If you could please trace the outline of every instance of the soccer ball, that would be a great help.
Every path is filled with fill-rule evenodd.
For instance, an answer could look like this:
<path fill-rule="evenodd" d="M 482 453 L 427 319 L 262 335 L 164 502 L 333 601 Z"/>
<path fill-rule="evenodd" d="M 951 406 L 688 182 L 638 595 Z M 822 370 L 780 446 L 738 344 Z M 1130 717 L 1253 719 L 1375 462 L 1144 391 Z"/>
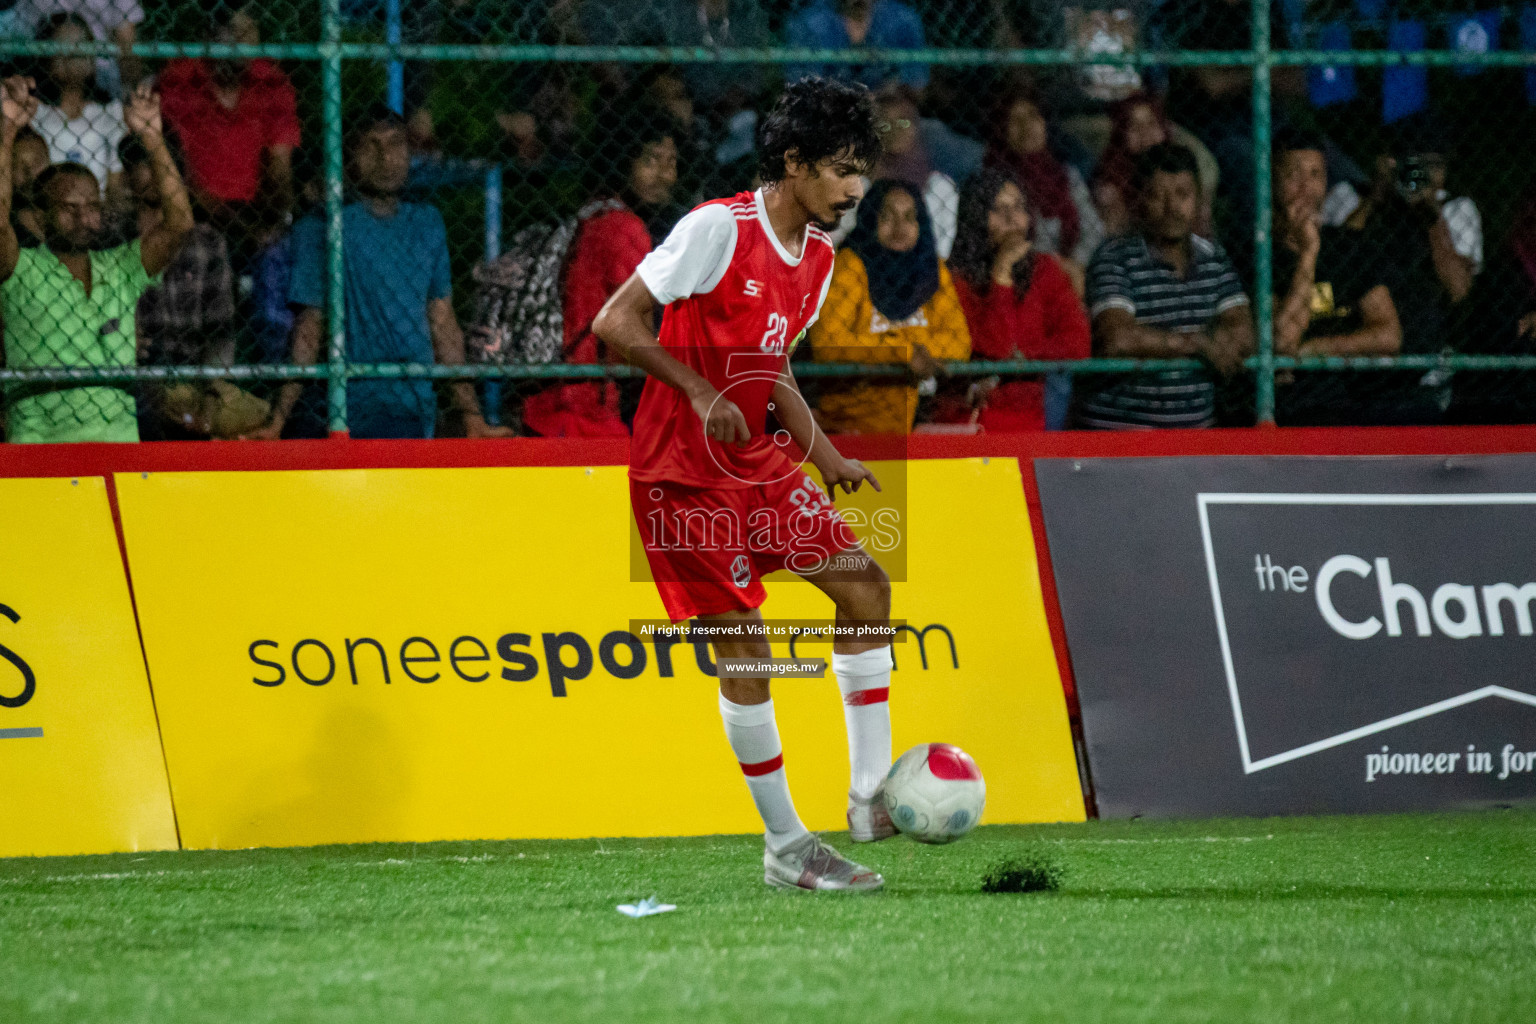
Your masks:
<path fill-rule="evenodd" d="M 896 760 L 886 777 L 883 787 L 883 800 L 893 822 L 900 831 L 921 842 L 939 844 L 951 842 L 965 835 L 977 824 L 985 803 L 985 783 L 973 759 L 958 747 L 943 742 L 915 746 Z"/>

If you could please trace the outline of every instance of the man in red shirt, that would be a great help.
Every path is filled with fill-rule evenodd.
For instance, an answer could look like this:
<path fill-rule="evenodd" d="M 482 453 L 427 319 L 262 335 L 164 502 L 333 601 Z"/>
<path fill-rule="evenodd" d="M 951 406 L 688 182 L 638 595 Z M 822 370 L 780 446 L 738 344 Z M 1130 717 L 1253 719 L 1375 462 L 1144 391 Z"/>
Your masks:
<path fill-rule="evenodd" d="M 177 134 L 186 161 L 195 198 L 221 228 L 237 226 L 260 239 L 276 230 L 292 204 L 292 150 L 301 142 L 295 92 L 285 73 L 272 60 L 241 58 L 182 58 L 171 61 L 157 78 L 165 117 Z M 252 5 L 236 3 L 220 7 L 211 15 L 209 40 L 216 43 L 259 44 L 260 36 Z"/>
<path fill-rule="evenodd" d="M 818 314 L 829 285 L 834 253 L 828 232 L 863 195 L 862 180 L 881 152 L 872 95 L 862 86 L 810 77 L 789 86 L 758 131 L 763 189 L 704 204 L 688 214 L 605 305 L 592 328 L 599 338 L 649 374 L 635 420 L 630 472 L 633 510 L 668 617 L 737 630 L 733 638 L 712 640 L 717 658 L 770 659 L 767 640 L 750 635 L 766 596 L 760 577 L 783 567 L 814 583 L 834 601 L 839 626 L 889 623 L 889 577 L 862 549 L 824 491 L 785 452 L 791 437 L 820 472 L 826 487 L 851 492 L 874 477 L 860 462 L 842 457 L 816 426 L 791 372 L 789 354 Z M 842 856 L 801 824 L 790 797 L 767 679 L 721 673 L 720 707 L 729 740 L 765 826 L 765 882 L 786 888 L 873 890 L 884 884 L 879 874 Z M 852 772 L 848 818 L 853 841 L 876 841 L 895 834 L 878 790 L 890 763 L 888 640 L 837 639 L 831 660 L 844 700 Z M 659 338 L 649 329 L 654 305 L 666 306 Z M 770 409 L 785 429 L 765 434 Z"/>

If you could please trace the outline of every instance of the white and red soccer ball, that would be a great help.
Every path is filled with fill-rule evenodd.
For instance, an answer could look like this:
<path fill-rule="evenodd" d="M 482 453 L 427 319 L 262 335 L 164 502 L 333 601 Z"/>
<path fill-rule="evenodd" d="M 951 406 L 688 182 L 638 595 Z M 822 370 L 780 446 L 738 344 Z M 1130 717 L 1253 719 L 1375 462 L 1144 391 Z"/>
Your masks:
<path fill-rule="evenodd" d="M 883 787 L 883 799 L 892 821 L 900 831 L 921 842 L 939 844 L 951 842 L 968 833 L 979 821 L 985 802 L 985 782 L 973 759 L 957 746 L 945 743 L 930 743 L 913 747 L 896 760 L 886 777 Z"/>

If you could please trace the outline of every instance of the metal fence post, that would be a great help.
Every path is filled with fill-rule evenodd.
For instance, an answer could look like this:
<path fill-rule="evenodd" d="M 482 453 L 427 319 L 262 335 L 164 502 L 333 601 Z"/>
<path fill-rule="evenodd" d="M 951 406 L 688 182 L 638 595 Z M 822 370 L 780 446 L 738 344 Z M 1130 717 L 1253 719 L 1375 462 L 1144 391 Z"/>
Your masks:
<path fill-rule="evenodd" d="M 387 65 L 387 105 L 397 114 L 404 114 L 404 64 L 398 59 L 391 59 Z M 402 21 L 401 0 L 387 0 L 385 9 L 386 23 L 386 43 L 397 47 L 402 41 Z"/>
<path fill-rule="evenodd" d="M 348 430 L 346 400 L 347 373 L 345 339 L 344 270 L 342 228 L 344 162 L 341 95 L 341 33 L 340 0 L 322 0 L 322 43 L 321 47 L 324 135 L 324 167 L 326 222 L 327 309 L 328 339 L 328 424 L 331 435 L 345 435 Z"/>
<path fill-rule="evenodd" d="M 484 261 L 488 264 L 496 260 L 501 254 L 503 170 L 499 164 L 486 169 L 485 190 Z M 500 425 L 500 414 L 503 391 L 502 381 L 491 377 L 484 382 L 482 404 L 486 421 L 493 425 Z"/>
<path fill-rule="evenodd" d="M 1256 420 L 1260 425 L 1273 423 L 1275 407 L 1274 314 L 1272 279 L 1273 238 L 1272 233 L 1271 131 L 1272 123 L 1270 10 L 1272 0 L 1252 0 L 1253 94 L 1253 158 L 1255 162 L 1255 305 L 1257 316 Z"/>

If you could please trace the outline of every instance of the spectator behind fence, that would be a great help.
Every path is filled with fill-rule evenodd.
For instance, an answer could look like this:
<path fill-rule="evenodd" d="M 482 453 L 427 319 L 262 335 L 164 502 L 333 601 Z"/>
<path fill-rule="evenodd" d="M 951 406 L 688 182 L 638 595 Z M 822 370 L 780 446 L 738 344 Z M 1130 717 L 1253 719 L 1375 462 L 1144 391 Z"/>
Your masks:
<path fill-rule="evenodd" d="M 1392 150 L 1378 156 L 1371 188 L 1344 222 L 1346 227 L 1363 233 L 1362 244 L 1371 244 L 1399 265 L 1403 287 L 1394 294 L 1404 332 L 1404 352 L 1417 353 L 1438 351 L 1446 345 L 1445 328 L 1450 307 L 1466 298 L 1483 263 L 1483 235 L 1480 211 L 1468 196 L 1451 197 L 1446 188 L 1448 140 L 1436 124 L 1418 123 L 1402 130 Z"/>
<path fill-rule="evenodd" d="M 1033 245 L 1037 250 L 1063 257 L 1065 269 L 1080 288 L 1083 269 L 1105 234 L 1082 174 L 1049 151 L 1047 121 L 1038 100 L 1029 92 L 1016 92 L 1004 98 L 993 120 L 993 135 L 983 165 L 1008 171 L 1019 182 L 1031 205 L 1034 232 Z"/>
<path fill-rule="evenodd" d="M 97 81 L 114 98 L 125 96 L 138 82 L 142 75 L 142 61 L 129 51 L 138 37 L 137 28 L 146 18 L 142 6 L 137 0 L 19 0 L 14 9 L 22 23 L 32 30 L 46 19 L 62 14 L 75 16 L 87 27 L 89 40 L 115 42 L 120 50 L 116 60 L 108 57 L 86 58 L 95 64 Z"/>
<path fill-rule="evenodd" d="M 629 0 L 623 3 L 585 3 L 580 13 L 586 41 L 595 45 L 662 46 L 718 50 L 724 48 L 763 48 L 775 45 L 766 13 L 757 0 Z M 719 122 L 735 111 L 751 107 L 769 83 L 766 66 L 753 64 L 707 62 L 684 65 L 680 72 L 701 109 Z"/>
<path fill-rule="evenodd" d="M 1029 359 L 1069 360 L 1090 356 L 1090 330 L 1082 305 L 1058 257 L 1039 250 L 1031 240 L 1030 199 L 1011 175 L 999 169 L 983 170 L 967 182 L 961 193 L 959 227 L 951 263 L 957 290 L 970 332 L 973 356 L 994 360 Z M 1045 388 L 1041 380 L 1026 380 L 979 388 L 974 396 L 982 428 L 994 431 L 1040 430 L 1048 425 Z"/>
<path fill-rule="evenodd" d="M 90 169 L 106 193 L 108 218 L 113 222 L 126 213 L 128 205 L 117 148 L 126 134 L 123 106 L 98 85 L 95 65 L 91 57 L 54 56 L 41 61 L 42 74 L 36 86 L 40 103 L 32 125 L 48 145 L 50 163 L 77 163 Z M 40 24 L 37 33 L 38 40 L 62 43 L 90 42 L 92 36 L 86 22 L 76 14 L 56 13 Z"/>
<path fill-rule="evenodd" d="M 0 127 L 0 224 L 0 305 L 5 325 L 6 365 L 12 369 L 133 366 L 136 354 L 135 306 L 173 258 L 193 224 L 190 200 L 164 139 L 158 99 L 142 84 L 124 110 L 127 122 L 150 156 L 163 213 L 158 222 L 133 241 L 108 249 L 94 249 L 102 233 L 102 201 L 92 171 L 78 164 L 55 164 L 41 173 L 34 186 L 44 205 L 46 246 L 22 250 L 10 222 L 12 150 L 17 133 L 36 113 L 30 80 L 14 76 L 3 83 L 3 123 Z M 8 386 L 7 437 L 14 442 L 138 441 L 134 399 L 124 387 L 21 383 Z"/>
<path fill-rule="evenodd" d="M 1092 195 L 1108 237 L 1124 235 L 1134 230 L 1133 213 L 1133 182 L 1136 158 L 1153 146 L 1170 141 L 1172 127 L 1159 100 L 1150 94 L 1139 92 L 1115 104 L 1110 108 L 1111 130 L 1108 143 L 1100 157 L 1091 180 Z"/>
<path fill-rule="evenodd" d="M 860 203 L 856 225 L 836 257 L 829 292 L 808 339 L 816 362 L 905 363 L 913 378 L 924 385 L 860 382 L 839 386 L 828 382 L 818 401 L 818 419 L 827 433 L 904 434 L 912 430 L 921 392 L 936 388 L 943 361 L 968 359 L 972 346 L 951 275 L 938 255 L 929 214 L 911 183 L 888 179 L 874 182 Z"/>
<path fill-rule="evenodd" d="M 948 259 L 953 247 L 958 214 L 958 189 L 953 178 L 933 166 L 927 144 L 921 132 L 921 118 L 916 94 L 910 87 L 894 84 L 885 88 L 877 97 L 877 111 L 889 126 L 884 137 L 883 153 L 873 172 L 875 177 L 900 180 L 919 188 L 932 224 L 936 249 L 940 259 Z"/>
<path fill-rule="evenodd" d="M 1282 356 L 1391 356 L 1401 352 L 1403 335 L 1391 287 L 1399 278 L 1390 254 L 1381 253 L 1357 233 L 1320 224 L 1322 204 L 1329 187 L 1323 143 L 1319 137 L 1288 128 L 1276 134 L 1273 163 L 1275 240 L 1273 274 L 1275 301 L 1275 351 Z M 1284 425 L 1382 424 L 1416 422 L 1430 411 L 1415 407 L 1418 373 L 1302 372 L 1276 380 L 1276 421 Z"/>
<path fill-rule="evenodd" d="M 1518 289 L 1524 310 L 1536 309 L 1536 191 L 1527 194 L 1519 205 L 1507 242 L 1515 275 L 1512 286 Z"/>
<path fill-rule="evenodd" d="M 47 144 L 38 133 L 28 126 L 18 131 L 13 144 L 11 165 L 12 185 L 11 225 L 21 248 L 35 248 L 44 243 L 44 224 L 41 206 L 34 185 L 37 177 L 50 163 Z"/>
<path fill-rule="evenodd" d="M 1233 264 L 1219 245 L 1192 233 L 1200 203 L 1196 159 L 1188 149 L 1164 142 L 1145 151 L 1137 160 L 1132 183 L 1137 197 L 1138 231 L 1106 242 L 1096 254 L 1088 274 L 1088 300 L 1093 319 L 1097 355 L 1109 358 L 1201 358 L 1220 375 L 1236 374 L 1253 348 L 1253 327 L 1249 304 Z M 1215 422 L 1215 378 L 1206 368 L 1191 368 L 1099 377 L 1084 381 L 1076 416 L 1080 426 L 1108 429 L 1212 426 Z"/>
<path fill-rule="evenodd" d="M 288 302 L 293 262 L 293 233 L 291 227 L 261 251 L 252 265 L 251 320 L 249 324 L 257 360 L 265 364 L 283 363 L 288 359 L 294 314 Z M 317 155 L 312 149 L 298 149 L 293 156 L 293 172 L 298 219 L 301 223 L 307 213 L 320 214 L 324 200 L 324 184 Z"/>
<path fill-rule="evenodd" d="M 458 365 L 464 362 L 464 340 L 452 306 L 446 233 L 441 215 L 434 207 L 399 200 L 409 172 L 409 149 L 404 119 L 379 103 L 354 122 L 347 146 L 352 176 L 361 198 L 345 205 L 343 214 L 346 359 L 359 363 L 404 363 Z M 360 438 L 425 438 L 433 436 L 438 409 L 431 380 L 357 379 L 347 383 L 347 404 L 350 435 Z M 298 365 L 314 365 L 321 356 L 325 336 L 326 274 L 325 223 L 313 215 L 295 225 L 292 242 L 294 261 L 289 298 L 297 310 L 292 342 L 292 359 Z M 450 385 L 454 411 L 463 416 L 464 432 L 471 437 L 506 436 L 511 431 L 486 424 L 471 382 L 459 379 Z M 289 382 L 282 387 L 267 424 L 246 436 L 270 440 L 281 436 L 303 391 L 302 382 Z"/>
<path fill-rule="evenodd" d="M 659 245 L 679 220 L 693 207 L 703 201 L 702 185 L 705 174 L 713 170 L 715 139 L 707 119 L 697 112 L 683 75 L 674 67 L 664 65 L 653 67 L 641 75 L 630 93 L 618 105 L 630 108 L 657 107 L 670 121 L 670 132 L 676 152 L 677 178 L 666 200 L 657 205 L 646 205 L 637 210 L 645 220 L 654 245 Z M 611 161 L 614 157 L 600 147 L 591 159 Z M 620 160 L 626 167 L 630 161 Z"/>
<path fill-rule="evenodd" d="M 925 45 L 923 27 L 916 10 L 897 0 L 811 0 L 791 17 L 786 29 L 787 46 L 821 49 L 922 49 Z M 792 82 L 806 75 L 852 79 L 876 90 L 895 79 L 918 90 L 926 86 L 930 72 L 926 64 L 839 64 L 820 64 L 790 65 L 785 68 L 785 79 Z"/>
<path fill-rule="evenodd" d="M 1049 49 L 1073 49 L 1105 58 L 1102 62 L 1079 60 L 1062 66 L 1039 68 L 1040 78 L 1049 91 L 1058 114 L 1065 115 L 1102 110 L 1103 105 L 1123 98 L 1144 87 L 1143 68 L 1113 61 L 1113 57 L 1146 48 L 1148 15 L 1158 6 L 1153 0 L 1009 0 L 1005 7 L 1009 12 L 1013 30 L 1021 45 Z"/>
<path fill-rule="evenodd" d="M 672 123 L 666 112 L 645 102 L 616 109 L 601 142 L 603 159 L 593 163 L 609 172 L 593 200 L 577 213 L 578 225 L 566 257 L 562 309 L 564 362 L 590 365 L 608 360 L 606 349 L 590 328 L 607 299 L 627 280 L 654 244 L 645 213 L 669 207 L 678 177 L 678 163 Z M 619 385 L 611 381 L 556 384 L 528 398 L 523 405 L 524 426 L 543 436 L 627 436 L 629 432 L 620 414 Z"/>
<path fill-rule="evenodd" d="M 164 271 L 160 283 L 146 291 L 138 303 L 136 317 L 139 362 L 155 366 L 231 365 L 235 362 L 233 280 L 225 238 L 208 223 L 196 223 L 186 237 L 178 253 Z M 140 433 L 146 439 L 217 435 L 232 436 L 226 420 L 244 393 L 227 382 L 185 381 L 142 389 L 139 405 Z M 134 208 L 134 230 L 141 235 L 158 227 L 165 215 L 151 155 L 138 136 L 128 136 L 120 146 L 120 156 Z M 245 430 L 258 425 L 267 418 L 264 406 L 258 419 L 237 424 Z M 243 404 L 248 409 L 261 404 L 254 397 Z"/>
<path fill-rule="evenodd" d="M 180 139 L 195 197 L 214 223 L 228 234 L 241 262 L 279 232 L 292 206 L 292 150 L 301 142 L 294 87 L 276 63 L 266 58 L 181 58 L 171 61 L 158 77 L 167 120 Z M 209 17 L 209 42 L 256 45 L 261 42 L 253 4 L 233 0 L 230 6 L 219 5 Z"/>

